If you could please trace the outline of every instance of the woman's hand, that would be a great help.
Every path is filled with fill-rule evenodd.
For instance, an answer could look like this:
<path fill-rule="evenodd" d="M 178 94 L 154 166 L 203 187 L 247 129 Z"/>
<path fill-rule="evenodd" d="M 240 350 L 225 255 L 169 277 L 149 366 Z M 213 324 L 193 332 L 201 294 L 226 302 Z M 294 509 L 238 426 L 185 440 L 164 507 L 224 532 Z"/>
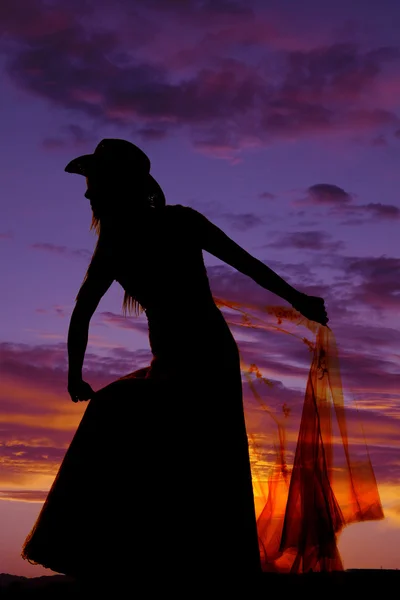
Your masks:
<path fill-rule="evenodd" d="M 317 322 L 325 326 L 329 320 L 326 312 L 324 300 L 323 298 L 316 296 L 310 296 L 306 294 L 300 293 L 299 295 L 292 304 L 293 308 L 299 312 L 305 317 L 310 320 Z"/>
<path fill-rule="evenodd" d="M 89 384 L 80 378 L 68 378 L 68 392 L 73 402 L 86 401 L 92 398 L 95 393 Z"/>

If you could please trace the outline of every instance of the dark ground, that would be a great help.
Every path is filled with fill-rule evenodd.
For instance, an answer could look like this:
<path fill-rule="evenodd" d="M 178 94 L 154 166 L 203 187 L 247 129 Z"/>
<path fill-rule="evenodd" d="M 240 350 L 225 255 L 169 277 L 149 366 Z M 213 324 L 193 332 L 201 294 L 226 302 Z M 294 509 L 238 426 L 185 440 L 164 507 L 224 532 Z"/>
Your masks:
<path fill-rule="evenodd" d="M 249 582 L 223 583 L 217 588 L 212 583 L 200 589 L 203 582 L 201 576 L 180 579 L 178 591 L 176 584 L 164 583 L 158 579 L 156 574 L 138 586 L 133 577 L 123 584 L 117 574 L 113 575 L 112 581 L 106 589 L 104 582 L 98 582 L 98 588 L 83 588 L 75 581 L 61 575 L 26 578 L 0 573 L 0 600 L 24 599 L 63 600 L 84 597 L 90 598 L 102 597 L 143 599 L 148 598 L 183 598 L 188 599 L 207 598 L 251 598 L 257 594 L 258 598 L 275 599 L 292 598 L 292 593 L 301 593 L 301 597 L 318 598 L 324 599 L 334 597 L 338 600 L 342 600 L 346 598 L 367 600 L 371 598 L 382 600 L 391 597 L 398 597 L 400 586 L 400 570 L 382 570 L 351 570 L 333 573 L 314 573 L 298 575 L 263 574 L 257 585 Z"/>

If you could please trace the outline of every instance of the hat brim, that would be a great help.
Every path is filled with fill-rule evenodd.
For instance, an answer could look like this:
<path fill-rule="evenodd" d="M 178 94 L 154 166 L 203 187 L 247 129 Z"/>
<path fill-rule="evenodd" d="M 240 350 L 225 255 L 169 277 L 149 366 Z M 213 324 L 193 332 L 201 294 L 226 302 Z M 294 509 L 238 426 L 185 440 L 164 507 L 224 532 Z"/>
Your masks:
<path fill-rule="evenodd" d="M 65 172 L 70 173 L 80 174 L 81 175 L 86 176 L 92 171 L 96 161 L 94 154 L 86 154 L 88 155 L 83 155 L 76 158 L 69 162 L 65 168 Z"/>
<path fill-rule="evenodd" d="M 86 154 L 78 157 L 69 162 L 65 168 L 64 171 L 68 173 L 79 174 L 87 177 L 98 167 L 100 162 L 94 154 Z M 160 186 L 156 180 L 155 180 L 149 172 L 148 176 L 150 181 L 150 191 L 158 196 L 165 204 L 165 198 L 162 190 Z"/>

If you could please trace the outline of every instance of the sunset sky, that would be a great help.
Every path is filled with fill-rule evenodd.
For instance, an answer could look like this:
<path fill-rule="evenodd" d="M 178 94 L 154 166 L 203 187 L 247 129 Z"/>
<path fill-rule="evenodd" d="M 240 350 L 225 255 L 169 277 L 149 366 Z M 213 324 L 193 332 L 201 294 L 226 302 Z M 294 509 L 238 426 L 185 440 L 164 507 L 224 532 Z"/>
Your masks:
<path fill-rule="evenodd" d="M 355 396 L 385 512 L 385 520 L 351 525 L 341 534 L 339 546 L 346 568 L 400 568 L 400 62 L 400 5 L 398 0 L 337 0 L 328 3 L 317 0 L 102 0 L 5 0 L 0 3 L 0 120 L 1 128 L 0 199 L 0 259 L 2 283 L 0 294 L 0 572 L 32 576 L 52 573 L 20 559 L 20 548 L 40 509 L 86 405 L 71 403 L 66 390 L 67 359 L 66 342 L 69 317 L 97 238 L 89 231 L 91 215 L 83 177 L 64 173 L 64 166 L 75 156 L 91 152 L 103 137 L 121 137 L 136 143 L 151 157 L 152 173 L 165 191 L 167 202 L 195 207 L 300 291 L 323 297 L 340 353 L 344 388 Z M 150 362 L 150 353 L 145 320 L 122 315 L 123 290 L 114 282 L 92 319 L 84 375 L 95 390 Z M 256 332 L 240 339 L 267 377 L 273 381 L 279 397 L 299 413 L 311 358 L 301 340 L 271 330 L 264 338 L 264 355 Z M 212 289 L 217 296 L 287 306 L 283 301 L 205 253 Z"/>

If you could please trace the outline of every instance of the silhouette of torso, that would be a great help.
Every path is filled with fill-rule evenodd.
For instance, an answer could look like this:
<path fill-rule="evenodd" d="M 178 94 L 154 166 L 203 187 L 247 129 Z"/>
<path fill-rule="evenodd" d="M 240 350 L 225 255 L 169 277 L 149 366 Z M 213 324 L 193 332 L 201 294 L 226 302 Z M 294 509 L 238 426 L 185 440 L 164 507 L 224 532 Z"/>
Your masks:
<path fill-rule="evenodd" d="M 202 250 L 202 231 L 197 212 L 181 205 L 170 205 L 141 216 L 136 222 L 127 224 L 114 235 L 107 252 L 114 279 L 141 304 L 147 315 L 151 350 L 156 358 L 170 364 L 189 362 L 195 359 L 197 363 L 214 359 L 221 360 L 226 353 L 237 352 L 236 344 L 224 319 L 214 302 L 204 262 Z"/>

